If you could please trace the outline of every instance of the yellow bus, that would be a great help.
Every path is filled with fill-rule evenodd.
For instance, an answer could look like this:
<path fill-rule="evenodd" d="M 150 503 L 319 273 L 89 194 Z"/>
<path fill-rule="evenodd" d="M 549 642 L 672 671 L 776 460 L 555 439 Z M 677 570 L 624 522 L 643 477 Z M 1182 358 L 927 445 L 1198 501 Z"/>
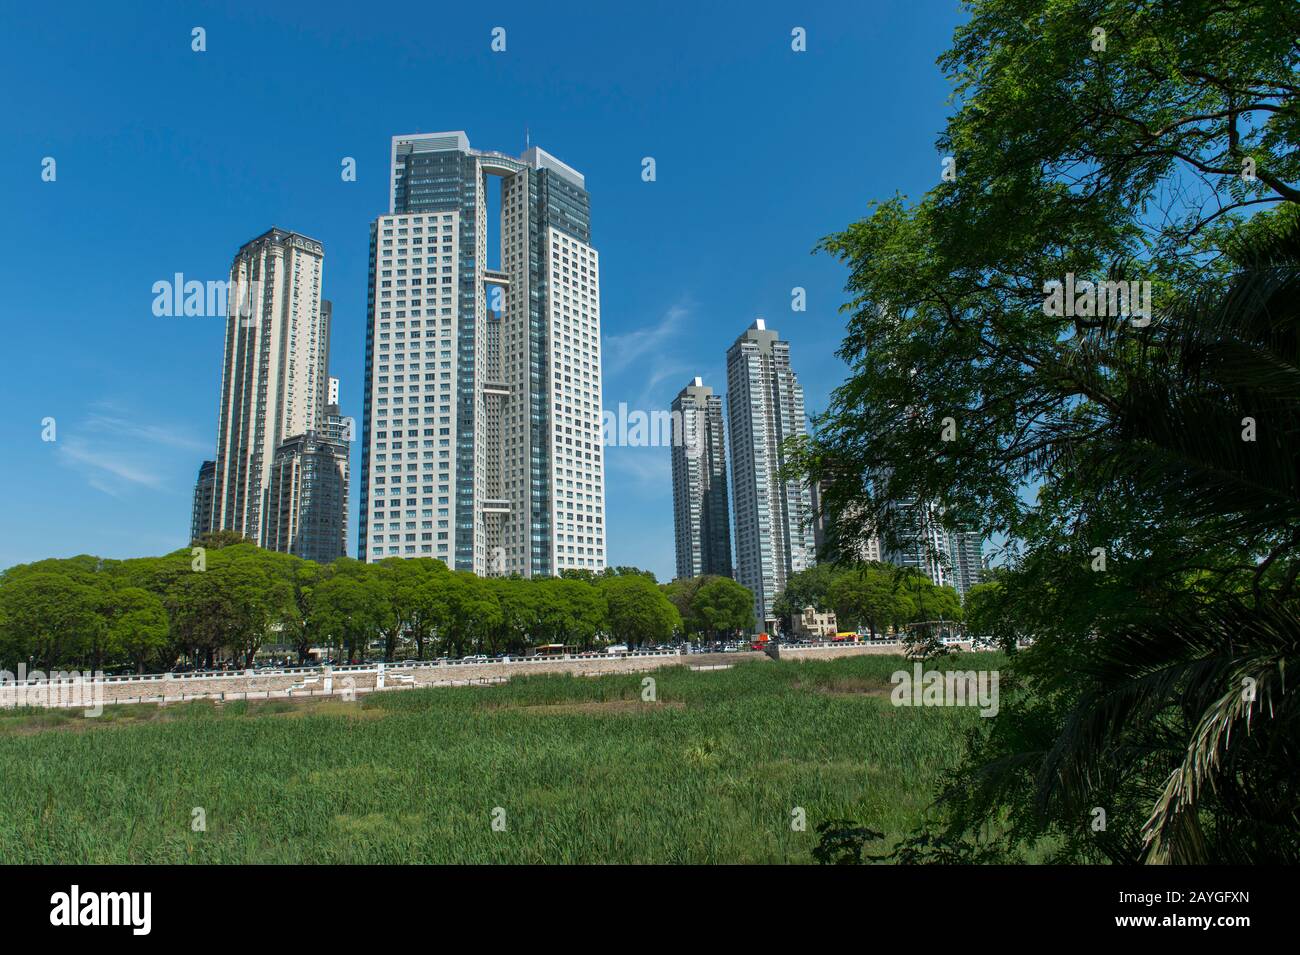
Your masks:
<path fill-rule="evenodd" d="M 569 655 L 576 651 L 576 647 L 572 645 L 556 644 L 545 644 L 533 648 L 531 656 L 544 656 L 548 657 Z"/>

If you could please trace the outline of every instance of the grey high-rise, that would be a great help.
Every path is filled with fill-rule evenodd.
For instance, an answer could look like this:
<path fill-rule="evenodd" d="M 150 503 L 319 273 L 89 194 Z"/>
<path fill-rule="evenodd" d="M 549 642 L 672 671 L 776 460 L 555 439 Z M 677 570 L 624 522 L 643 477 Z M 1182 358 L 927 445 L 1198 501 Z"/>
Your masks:
<path fill-rule="evenodd" d="M 673 423 L 672 468 L 675 541 L 676 547 L 676 574 L 679 579 L 705 575 L 732 576 L 732 571 L 722 399 L 698 377 L 678 393 L 671 406 Z"/>
<path fill-rule="evenodd" d="M 359 558 L 432 557 L 480 575 L 550 576 L 570 568 L 601 570 L 605 565 L 604 485 L 601 416 L 599 260 L 591 241 L 588 193 L 581 173 L 536 147 L 517 157 L 472 148 L 464 131 L 393 137 L 390 212 L 372 223 Z M 488 211 L 492 179 L 500 182 L 499 252 L 490 265 Z"/>
<path fill-rule="evenodd" d="M 805 482 L 781 476 L 786 460 L 783 445 L 788 439 L 807 434 L 803 391 L 790 364 L 790 347 L 759 318 L 735 342 L 727 352 L 727 404 L 736 546 L 736 579 L 753 592 L 757 625 L 769 631 L 777 625 L 773 605 L 791 575 L 816 562 L 810 489 Z"/>
<path fill-rule="evenodd" d="M 951 543 L 949 531 L 944 525 L 938 508 L 933 505 L 924 505 L 914 500 L 906 500 L 892 503 L 898 547 L 885 546 L 883 556 L 885 561 L 899 567 L 914 569 L 930 579 L 937 586 L 952 586 Z"/>
<path fill-rule="evenodd" d="M 265 547 L 293 555 L 325 564 L 346 555 L 346 508 L 348 489 L 348 443 L 324 432 L 312 431 L 286 440 L 278 448 L 273 462 L 266 512 Z M 338 408 L 331 406 L 336 418 Z"/>
<path fill-rule="evenodd" d="M 191 541 L 210 532 L 212 527 L 216 461 L 208 460 L 202 463 L 197 477 L 192 506 Z"/>
<path fill-rule="evenodd" d="M 960 596 L 981 579 L 983 535 L 979 531 L 950 529 L 945 523 L 943 509 L 934 504 L 923 505 L 914 500 L 905 500 L 893 504 L 899 547 L 884 549 L 883 558 L 888 563 L 917 570 L 930 579 L 935 585 L 953 587 Z"/>
<path fill-rule="evenodd" d="M 949 558 L 952 572 L 952 584 L 963 597 L 969 589 L 980 582 L 983 569 L 983 534 L 978 531 L 961 530 L 949 532 L 950 554 Z"/>

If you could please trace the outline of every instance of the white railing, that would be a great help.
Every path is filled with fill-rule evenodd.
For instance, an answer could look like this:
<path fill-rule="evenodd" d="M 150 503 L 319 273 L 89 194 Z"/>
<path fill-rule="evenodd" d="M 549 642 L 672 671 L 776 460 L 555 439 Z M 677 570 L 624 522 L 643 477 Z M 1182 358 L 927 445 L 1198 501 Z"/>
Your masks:
<path fill-rule="evenodd" d="M 691 650 L 681 649 L 625 651 L 614 653 L 592 651 L 570 654 L 422 660 L 402 660 L 394 662 L 332 665 L 324 664 L 265 668 L 213 670 L 108 676 L 88 682 L 119 685 L 133 683 L 162 684 L 278 677 L 304 678 L 322 675 L 328 671 L 334 674 L 366 674 L 392 671 L 438 669 L 453 671 L 465 667 L 491 667 L 510 665 L 534 666 L 557 662 L 575 662 L 659 658 L 684 658 L 723 651 Z M 777 644 L 791 650 L 855 647 L 901 647 L 910 642 L 896 637 L 887 639 L 831 640 Z M 13 686 L 39 686 L 78 682 L 79 678 L 57 680 L 43 679 L 9 683 Z M 967 638 L 947 637 L 945 643 L 968 643 Z M 749 649 L 742 645 L 738 650 Z"/>
<path fill-rule="evenodd" d="M 319 675 L 328 670 L 334 673 L 378 673 L 381 667 L 386 671 L 395 670 L 473 666 L 491 666 L 499 664 L 538 664 L 550 662 L 601 660 L 615 660 L 631 658 L 674 657 L 682 654 L 676 650 L 643 650 L 611 654 L 600 650 L 573 654 L 420 660 L 402 660 L 383 663 L 343 664 L 339 665 L 321 664 L 302 666 L 211 670 L 106 676 L 89 682 L 109 684 L 194 681 L 284 676 L 294 677 Z M 28 680 L 11 684 L 21 686 L 41 686 L 50 684 L 82 682 L 80 677 L 61 680 Z"/>

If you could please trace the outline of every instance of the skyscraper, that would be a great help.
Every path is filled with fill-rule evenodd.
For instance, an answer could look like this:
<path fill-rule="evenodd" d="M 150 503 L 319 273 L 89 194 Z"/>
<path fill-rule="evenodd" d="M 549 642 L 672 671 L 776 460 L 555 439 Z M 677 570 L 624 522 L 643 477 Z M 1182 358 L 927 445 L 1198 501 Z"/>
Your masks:
<path fill-rule="evenodd" d="M 791 438 L 807 434 L 803 392 L 790 365 L 789 342 L 781 341 L 760 317 L 736 341 L 727 352 L 727 407 L 736 543 L 736 579 L 754 593 L 757 625 L 771 630 L 777 624 L 772 605 L 791 574 L 811 566 L 815 560 L 811 497 L 807 483 L 781 476 L 786 462 L 783 443 Z"/>
<path fill-rule="evenodd" d="M 333 440 L 322 432 L 313 431 L 287 439 L 278 447 L 272 466 L 266 513 L 265 547 L 293 555 L 325 564 L 346 554 L 346 506 L 348 486 L 348 446 L 346 442 Z"/>
<path fill-rule="evenodd" d="M 359 556 L 365 560 L 428 556 L 479 574 L 555 575 L 565 568 L 602 569 L 605 565 L 604 487 L 601 411 L 599 259 L 590 242 L 589 199 L 582 174 L 536 147 L 518 157 L 472 149 L 464 131 L 393 137 L 390 211 L 372 223 L 366 363 Z M 489 264 L 489 209 L 492 179 L 500 180 L 499 249 Z"/>
<path fill-rule="evenodd" d="M 909 500 L 891 505 L 896 515 L 900 544 L 896 547 L 884 547 L 884 560 L 896 566 L 916 569 L 938 586 L 953 586 L 949 530 L 943 525 L 936 507 Z"/>
<path fill-rule="evenodd" d="M 812 512 L 813 534 L 816 551 L 820 558 L 825 543 L 827 523 L 833 518 L 827 513 L 824 500 L 824 487 L 822 482 L 812 482 L 809 487 Z M 876 535 L 872 535 L 862 541 L 853 555 L 856 559 L 871 562 L 878 562 L 882 559 L 880 538 Z"/>
<path fill-rule="evenodd" d="M 953 585 L 963 597 L 968 590 L 980 581 L 983 568 L 983 534 L 978 531 L 970 531 L 963 530 L 949 532 L 950 554 L 949 558 L 952 569 Z"/>
<path fill-rule="evenodd" d="M 208 460 L 202 463 L 197 477 L 193 500 L 190 539 L 193 540 L 212 531 L 213 506 L 216 462 Z"/>
<path fill-rule="evenodd" d="M 972 530 L 955 530 L 945 526 L 942 509 L 935 504 L 922 505 L 911 499 L 895 505 L 902 544 L 896 548 L 886 548 L 883 556 L 886 561 L 897 566 L 916 568 L 937 586 L 950 586 L 963 596 L 970 587 L 979 582 L 982 565 L 983 533 Z"/>
<path fill-rule="evenodd" d="M 260 545 L 266 546 L 264 519 L 274 457 L 282 441 L 317 428 L 326 402 L 329 306 L 321 301 L 323 249 L 319 241 L 274 228 L 241 247 L 231 267 L 214 490 L 212 530 L 234 530 Z"/>
<path fill-rule="evenodd" d="M 675 431 L 671 450 L 677 578 L 688 578 L 705 574 L 732 576 L 722 400 L 697 377 L 673 399 L 671 409 Z"/>

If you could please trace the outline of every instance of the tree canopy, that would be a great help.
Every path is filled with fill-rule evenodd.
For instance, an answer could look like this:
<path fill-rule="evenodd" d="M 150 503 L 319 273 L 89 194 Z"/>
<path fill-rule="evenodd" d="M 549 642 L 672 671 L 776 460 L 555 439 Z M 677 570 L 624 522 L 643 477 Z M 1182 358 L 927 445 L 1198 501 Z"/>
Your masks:
<path fill-rule="evenodd" d="M 0 667 L 161 670 L 182 662 L 202 668 L 220 663 L 249 666 L 261 648 L 274 647 L 305 662 L 313 648 L 324 648 L 339 659 L 457 656 L 473 653 L 524 653 L 536 645 L 558 643 L 589 650 L 615 642 L 655 645 L 683 631 L 680 615 L 649 573 L 625 566 L 599 574 L 534 579 L 477 577 L 428 558 L 363 563 L 345 557 L 325 565 L 261 549 L 227 532 L 195 541 L 194 546 L 162 557 L 116 561 L 84 556 L 15 566 L 0 573 Z M 714 626 L 726 625 L 738 601 L 725 586 L 713 586 L 709 607 Z"/>
<path fill-rule="evenodd" d="M 934 500 L 947 520 L 1004 537 L 1006 571 L 967 598 L 978 628 L 1013 645 L 1018 634 L 1035 638 L 1003 678 L 1018 690 L 972 744 L 966 765 L 942 794 L 940 820 L 915 845 L 995 844 L 1009 855 L 1047 845 L 1061 861 L 1295 861 L 1300 858 L 1300 723 L 1295 692 L 1281 681 L 1300 634 L 1295 585 L 1300 563 L 1300 109 L 1296 101 L 1300 7 L 1288 0 L 1133 4 L 1111 0 L 978 0 L 940 62 L 957 89 L 954 112 L 937 144 L 955 172 L 917 200 L 886 196 L 866 217 L 820 243 L 849 268 L 846 334 L 839 353 L 851 371 L 797 457 L 799 471 L 822 486 L 830 557 L 852 556 L 874 532 L 889 540 L 905 530 L 894 501 Z M 1130 282 L 1131 300 L 1089 293 Z M 1065 310 L 1051 305 L 1064 287 L 1079 293 Z M 1107 807 L 1104 832 L 1089 826 L 1097 806 Z"/>

